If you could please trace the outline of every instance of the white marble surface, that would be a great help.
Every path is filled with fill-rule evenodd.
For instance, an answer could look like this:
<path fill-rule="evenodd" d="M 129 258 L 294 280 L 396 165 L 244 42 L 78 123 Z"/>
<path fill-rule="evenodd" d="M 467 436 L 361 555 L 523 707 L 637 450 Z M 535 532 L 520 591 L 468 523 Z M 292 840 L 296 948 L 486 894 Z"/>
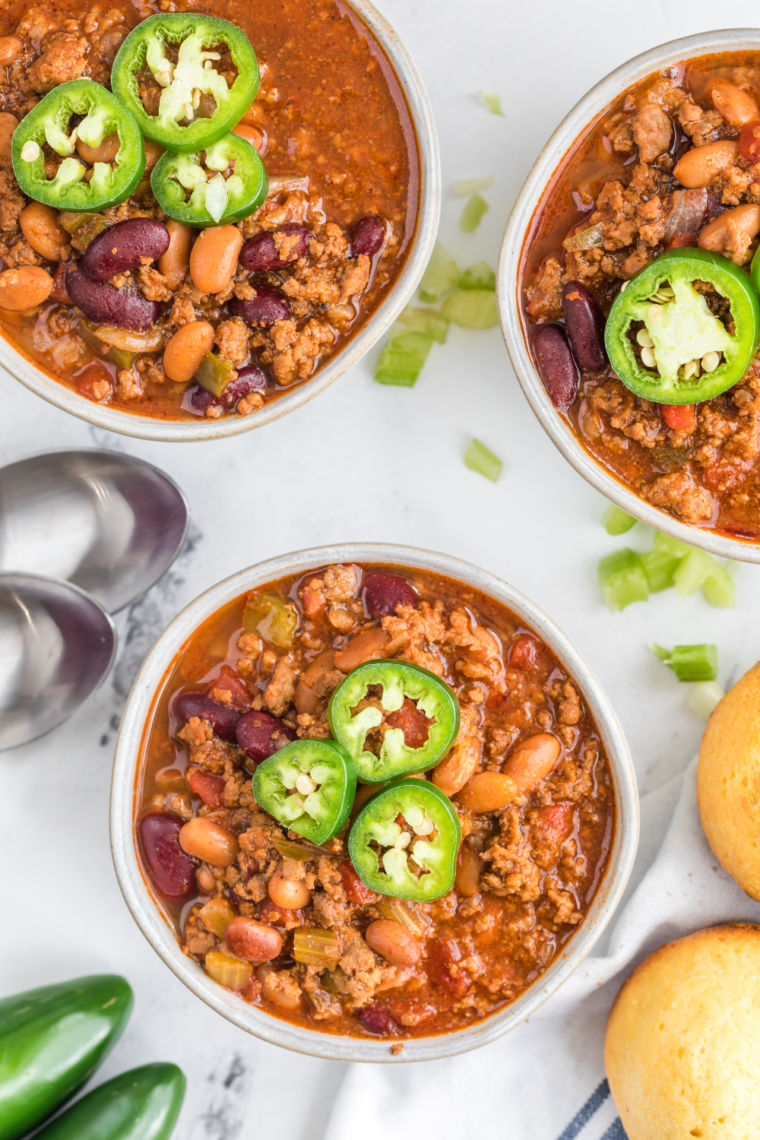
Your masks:
<path fill-rule="evenodd" d="M 740 568 L 736 611 L 713 611 L 698 597 L 681 603 L 672 591 L 614 617 L 600 603 L 595 562 L 618 545 L 648 546 L 649 538 L 640 526 L 624 539 L 609 539 L 599 522 L 605 504 L 560 457 L 536 423 L 515 381 L 497 328 L 482 334 L 453 329 L 446 347 L 435 346 L 415 390 L 380 387 L 370 381 L 375 353 L 302 410 L 260 431 L 216 443 L 148 444 L 96 431 L 48 406 L 3 373 L 0 455 L 4 464 L 46 447 L 101 446 L 140 456 L 166 469 L 185 489 L 193 514 L 192 543 L 163 582 L 117 620 L 122 641 L 117 669 L 99 694 L 73 720 L 46 738 L 0 757 L 0 823 L 3 899 L 0 927 L 0 994 L 93 971 L 122 971 L 134 985 L 137 1003 L 128 1030 L 100 1073 L 102 1078 L 151 1059 L 174 1060 L 188 1073 L 189 1089 L 176 1140 L 242 1140 L 275 1128 L 283 1140 L 316 1140 L 327 1133 L 345 1067 L 283 1052 L 243 1034 L 206 1009 L 175 980 L 139 934 L 117 890 L 108 845 L 108 789 L 115 733 L 126 692 L 139 662 L 169 618 L 204 588 L 235 570 L 281 552 L 333 541 L 382 539 L 442 550 L 482 565 L 525 591 L 563 627 L 596 671 L 622 719 L 643 786 L 652 786 L 683 766 L 698 744 L 701 725 L 686 708 L 677 682 L 646 652 L 645 643 L 717 642 L 723 682 L 734 679 L 759 656 L 753 617 L 760 603 L 760 568 Z M 381 4 L 414 55 L 431 96 L 440 134 L 444 187 L 461 178 L 494 173 L 490 211 L 476 235 L 463 235 L 456 227 L 463 200 L 444 195 L 441 237 L 464 266 L 484 257 L 495 264 L 499 240 L 513 199 L 536 153 L 566 110 L 596 80 L 626 58 L 657 43 L 715 26 L 749 26 L 757 11 L 747 0 L 680 4 L 641 0 L 629 27 L 629 9 L 600 0 L 522 5 L 493 0 L 382 0 Z M 503 475 L 495 486 L 463 467 L 462 454 L 474 434 L 505 460 Z M 466 1092 L 456 1084 L 453 1066 L 451 1136 L 461 1135 Z M 492 117 L 476 101 L 479 87 L 502 93 L 506 116 Z M 543 1115 L 532 1140 L 550 1140 L 563 1112 Z M 519 1034 L 513 1034 L 512 1070 L 501 1076 L 519 1088 Z M 558 1026 L 555 1048 L 570 1048 Z M 507 1120 L 499 1133 L 516 1137 Z"/>

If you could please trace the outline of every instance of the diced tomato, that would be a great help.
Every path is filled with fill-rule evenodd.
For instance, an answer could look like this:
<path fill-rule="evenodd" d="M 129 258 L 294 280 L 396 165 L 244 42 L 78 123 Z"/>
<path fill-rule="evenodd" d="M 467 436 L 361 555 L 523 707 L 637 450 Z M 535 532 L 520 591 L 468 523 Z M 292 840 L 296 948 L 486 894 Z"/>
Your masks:
<path fill-rule="evenodd" d="M 461 969 L 459 965 L 462 957 L 461 950 L 454 939 L 437 939 L 429 947 L 427 962 L 427 971 L 430 981 L 437 986 L 445 990 L 453 997 L 458 999 L 464 996 L 472 984 L 471 980 Z"/>
<path fill-rule="evenodd" d="M 539 668 L 540 660 L 539 654 L 540 650 L 538 644 L 535 639 L 527 635 L 520 635 L 513 644 L 509 656 L 509 662 L 514 668 L 526 671 L 535 671 Z"/>
<path fill-rule="evenodd" d="M 287 924 L 290 928 L 303 925 L 305 921 L 306 909 L 285 909 L 277 906 L 271 898 L 268 896 L 258 904 L 258 920 L 268 925 L 277 926 L 283 926 Z"/>
<path fill-rule="evenodd" d="M 414 748 L 421 748 L 427 741 L 431 722 L 410 698 L 405 698 L 402 707 L 386 716 L 386 723 L 392 728 L 398 728 L 402 729 L 407 747 Z"/>
<path fill-rule="evenodd" d="M 243 1000 L 251 1004 L 255 1004 L 261 995 L 262 985 L 254 975 L 240 994 Z"/>
<path fill-rule="evenodd" d="M 343 890 L 348 900 L 358 905 L 368 905 L 377 901 L 380 896 L 365 885 L 358 875 L 350 861 L 343 861 L 340 866 L 340 874 Z"/>
<path fill-rule="evenodd" d="M 740 156 L 747 162 L 753 165 L 760 160 L 760 122 L 746 124 L 741 133 L 738 142 L 738 151 Z"/>
<path fill-rule="evenodd" d="M 703 478 L 704 484 L 713 491 L 725 491 L 735 488 L 747 478 L 751 468 L 751 462 L 727 457 L 718 460 L 704 469 Z"/>
<path fill-rule="evenodd" d="M 187 783 L 193 793 L 201 798 L 205 804 L 213 809 L 219 809 L 226 807 L 225 792 L 225 780 L 220 776 L 211 774 L 199 769 L 194 769 L 187 775 Z"/>
<path fill-rule="evenodd" d="M 697 427 L 696 410 L 695 405 L 691 404 L 677 405 L 661 404 L 660 409 L 661 415 L 667 426 L 675 431 L 692 431 Z"/>
<path fill-rule="evenodd" d="M 667 244 L 666 249 L 688 248 L 697 247 L 698 239 L 698 231 L 691 231 L 684 233 L 675 235 Z"/>
<path fill-rule="evenodd" d="M 399 1022 L 403 1018 L 402 1024 L 407 1027 L 416 1027 L 426 1023 L 436 1016 L 437 1010 L 433 1004 L 423 998 L 406 995 L 388 1002 L 388 1007 L 394 1016 Z"/>
<path fill-rule="evenodd" d="M 541 837 L 549 843 L 558 847 L 571 835 L 574 825 L 574 805 L 570 803 L 559 803 L 550 805 L 537 809 L 534 817 L 533 834 L 540 833 Z"/>
<path fill-rule="evenodd" d="M 248 710 L 250 706 L 251 698 L 248 688 L 238 674 L 229 665 L 223 665 L 219 676 L 211 684 L 210 694 L 228 692 L 230 696 L 230 703 L 232 707 Z M 215 695 L 212 699 L 219 699 Z"/>

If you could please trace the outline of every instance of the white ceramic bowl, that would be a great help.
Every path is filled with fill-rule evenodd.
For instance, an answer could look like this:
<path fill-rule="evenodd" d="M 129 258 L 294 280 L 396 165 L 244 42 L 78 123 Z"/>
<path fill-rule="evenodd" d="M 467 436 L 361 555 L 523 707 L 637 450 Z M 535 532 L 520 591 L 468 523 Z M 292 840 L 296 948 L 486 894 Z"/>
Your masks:
<path fill-rule="evenodd" d="M 566 116 L 542 150 L 522 188 L 509 219 L 502 244 L 497 277 L 497 291 L 502 331 L 516 375 L 532 408 L 546 432 L 575 470 L 612 502 L 631 515 L 657 529 L 718 556 L 760 563 L 760 546 L 683 523 L 644 501 L 601 465 L 582 445 L 565 416 L 555 409 L 536 370 L 528 346 L 528 334 L 521 306 L 520 271 L 526 236 L 536 212 L 551 189 L 554 174 L 579 136 L 622 92 L 646 76 L 683 60 L 707 54 L 751 48 L 760 49 L 760 29 L 737 29 L 702 33 L 657 46 L 618 67 L 589 91 Z"/>
<path fill-rule="evenodd" d="M 235 435 L 266 424 L 298 408 L 321 392 L 358 361 L 388 329 L 414 293 L 433 249 L 440 212 L 440 164 L 436 132 L 428 98 L 414 63 L 392 26 L 368 0 L 347 0 L 378 41 L 393 68 L 406 99 L 416 134 L 419 162 L 419 206 L 415 233 L 403 269 L 385 299 L 354 337 L 309 380 L 291 389 L 248 416 L 231 415 L 215 420 L 204 418 L 188 421 L 165 421 L 126 412 L 90 401 L 64 384 L 49 377 L 13 347 L 9 341 L 2 339 L 2 364 L 15 378 L 52 404 L 92 424 L 123 434 L 149 440 L 174 441 L 213 439 Z"/>
<path fill-rule="evenodd" d="M 124 713 L 116 751 L 111 797 L 111 841 L 117 876 L 126 901 L 141 931 L 164 961 L 194 994 L 237 1026 L 269 1042 L 306 1054 L 345 1061 L 401 1062 L 434 1059 L 455 1054 L 492 1042 L 530 1016 L 574 971 L 598 939 L 618 903 L 630 873 L 638 839 L 638 803 L 635 776 L 623 733 L 610 705 L 587 665 L 564 635 L 541 610 L 518 591 L 495 576 L 453 557 L 408 547 L 382 544 L 350 543 L 287 554 L 242 571 L 206 591 L 177 616 L 150 652 L 135 682 Z M 515 1001 L 479 1024 L 447 1034 L 406 1040 L 400 1056 L 392 1057 L 388 1040 L 337 1036 L 298 1026 L 268 1014 L 214 983 L 194 960 L 184 955 L 142 872 L 136 851 L 134 829 L 137 807 L 137 772 L 144 729 L 153 698 L 175 656 L 198 626 L 223 605 L 251 589 L 278 578 L 338 562 L 375 562 L 417 567 L 452 577 L 497 599 L 513 611 L 546 642 L 576 682 L 595 721 L 607 753 L 615 794 L 617 821 L 608 867 L 586 919 L 542 977 Z"/>

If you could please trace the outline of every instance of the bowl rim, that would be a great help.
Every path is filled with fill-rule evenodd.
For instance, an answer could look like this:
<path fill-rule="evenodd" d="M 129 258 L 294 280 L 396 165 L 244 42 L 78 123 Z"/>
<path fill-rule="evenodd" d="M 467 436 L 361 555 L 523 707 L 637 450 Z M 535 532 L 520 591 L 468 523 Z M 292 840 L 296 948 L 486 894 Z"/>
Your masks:
<path fill-rule="evenodd" d="M 649 526 L 717 556 L 760 564 L 760 542 L 755 544 L 684 523 L 646 502 L 610 472 L 585 449 L 562 414 L 553 407 L 530 357 L 520 303 L 520 267 L 524 242 L 533 219 L 549 191 L 553 177 L 575 141 L 624 90 L 653 72 L 690 57 L 755 46 L 760 50 L 760 29 L 743 28 L 709 31 L 665 42 L 624 62 L 599 81 L 575 104 L 552 134 L 533 165 L 514 204 L 503 237 L 497 271 L 497 297 L 502 334 L 517 378 L 537 419 L 564 457 L 583 478 L 615 505 Z"/>
<path fill-rule="evenodd" d="M 237 1026 L 268 1042 L 309 1055 L 341 1061 L 399 1062 L 430 1060 L 453 1055 L 491 1043 L 531 1015 L 572 973 L 594 945 L 615 910 L 630 875 L 638 840 L 639 808 L 635 774 L 625 737 L 610 703 L 585 661 L 558 627 L 525 595 L 493 574 L 452 556 L 406 546 L 383 543 L 354 542 L 311 548 L 275 557 L 240 571 L 205 591 L 178 614 L 155 644 L 141 668 L 128 698 L 117 739 L 111 794 L 111 844 L 117 878 L 127 905 L 143 934 L 173 973 L 198 997 Z M 334 563 L 373 562 L 425 569 L 449 576 L 485 592 L 514 611 L 552 648 L 583 694 L 606 749 L 615 792 L 616 826 L 608 866 L 586 918 L 544 975 L 510 1005 L 472 1026 L 443 1035 L 405 1040 L 401 1055 L 392 1056 L 387 1039 L 345 1037 L 297 1026 L 247 1004 L 236 995 L 213 983 L 194 960 L 185 955 L 149 889 L 139 864 L 134 836 L 136 777 L 143 732 L 153 697 L 173 660 L 200 623 L 226 603 L 249 590 L 277 578 Z"/>
<path fill-rule="evenodd" d="M 433 248 L 439 222 L 441 198 L 439 148 L 431 106 L 420 75 L 407 49 L 387 18 L 380 13 L 369 0 L 345 0 L 377 41 L 391 65 L 406 99 L 416 138 L 419 164 L 419 202 L 415 229 L 407 257 L 399 276 L 370 318 L 336 355 L 310 379 L 286 391 L 281 396 L 250 415 L 182 421 L 154 419 L 92 402 L 60 381 L 52 379 L 18 350 L 10 340 L 2 337 L 3 365 L 12 376 L 51 404 L 95 426 L 136 438 L 167 442 L 215 439 L 232 436 L 266 425 L 295 410 L 322 392 L 360 359 L 388 329 L 415 292 Z"/>

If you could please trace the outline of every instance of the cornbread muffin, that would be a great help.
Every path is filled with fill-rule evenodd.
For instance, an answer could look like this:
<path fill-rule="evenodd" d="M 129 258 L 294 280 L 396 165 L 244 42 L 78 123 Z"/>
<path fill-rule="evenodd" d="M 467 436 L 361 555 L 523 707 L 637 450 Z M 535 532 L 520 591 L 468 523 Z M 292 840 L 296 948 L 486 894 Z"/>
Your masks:
<path fill-rule="evenodd" d="M 664 945 L 648 957 L 629 975 L 612 1008 L 606 1031 L 605 1066 L 611 1092 L 629 1140 L 757 1140 L 760 1130 L 760 926 L 738 923 L 710 928 Z"/>
<path fill-rule="evenodd" d="M 697 792 L 702 824 L 711 847 L 723 867 L 751 897 L 760 900 L 760 662 L 732 687 L 711 715 L 702 740 L 698 769 Z"/>

